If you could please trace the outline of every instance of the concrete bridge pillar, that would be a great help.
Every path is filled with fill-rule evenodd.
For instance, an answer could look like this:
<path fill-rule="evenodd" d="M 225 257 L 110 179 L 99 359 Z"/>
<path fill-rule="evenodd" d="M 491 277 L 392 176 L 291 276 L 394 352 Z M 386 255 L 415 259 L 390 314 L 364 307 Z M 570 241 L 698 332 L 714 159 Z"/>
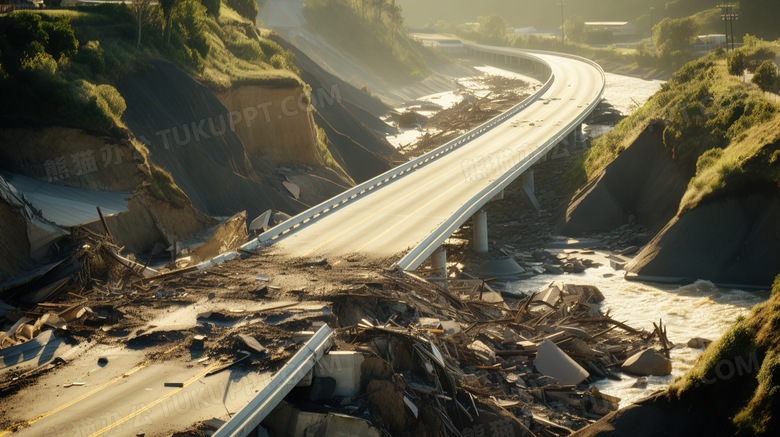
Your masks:
<path fill-rule="evenodd" d="M 481 210 L 472 216 L 473 222 L 473 237 L 474 239 L 475 251 L 479 253 L 488 253 L 488 238 L 487 217 L 487 213 Z"/>
<path fill-rule="evenodd" d="M 439 246 L 430 256 L 431 260 L 432 268 L 435 274 L 439 275 L 443 278 L 447 278 L 446 251 L 446 250 L 443 246 Z M 445 282 L 445 288 L 446 286 L 446 280 Z"/>
<path fill-rule="evenodd" d="M 538 201 L 535 196 L 533 170 L 527 170 L 523 175 L 523 196 L 524 200 L 532 205 L 536 210 L 538 214 L 541 214 L 541 209 Z"/>
<path fill-rule="evenodd" d="M 569 149 L 569 150 L 574 151 L 576 147 L 577 129 L 578 131 L 579 125 L 574 129 L 573 131 L 568 134 L 567 138 Z"/>
<path fill-rule="evenodd" d="M 504 198 L 504 194 L 505 190 L 502 190 L 494 196 L 491 200 L 492 201 L 503 200 Z"/>

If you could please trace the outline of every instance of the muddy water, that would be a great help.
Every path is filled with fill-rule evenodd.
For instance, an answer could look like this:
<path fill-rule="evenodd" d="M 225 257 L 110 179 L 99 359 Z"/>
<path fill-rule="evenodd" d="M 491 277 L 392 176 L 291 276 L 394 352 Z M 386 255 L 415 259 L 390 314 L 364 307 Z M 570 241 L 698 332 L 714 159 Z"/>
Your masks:
<path fill-rule="evenodd" d="M 638 377 L 620 373 L 622 381 L 603 380 L 593 384 L 601 391 L 621 398 L 621 407 L 668 386 L 676 376 L 680 376 L 692 366 L 704 350 L 688 348 L 687 341 L 695 336 L 717 340 L 739 315 L 746 315 L 754 305 L 768 299 L 768 292 L 751 292 L 719 288 L 706 281 L 700 281 L 684 286 L 626 281 L 623 277 L 624 271 L 614 271 L 599 253 L 587 257 L 602 263 L 602 267 L 577 274 L 551 275 L 539 275 L 529 280 L 506 283 L 506 290 L 527 293 L 545 288 L 554 281 L 598 286 L 606 298 L 601 304 L 602 313 L 609 310 L 612 317 L 638 329 L 653 330 L 653 323 L 662 319 L 668 330 L 668 337 L 676 346 L 671 352 L 673 363 L 673 374 L 665 377 L 650 376 L 646 389 L 632 388 Z"/>

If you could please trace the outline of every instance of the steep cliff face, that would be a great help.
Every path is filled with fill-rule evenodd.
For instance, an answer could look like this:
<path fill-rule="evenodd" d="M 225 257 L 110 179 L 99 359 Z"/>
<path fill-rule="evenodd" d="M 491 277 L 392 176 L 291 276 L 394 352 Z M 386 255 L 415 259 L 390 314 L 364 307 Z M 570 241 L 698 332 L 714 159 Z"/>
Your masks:
<path fill-rule="evenodd" d="M 273 167 L 259 159 L 252 160 L 236 131 L 230 128 L 230 112 L 211 91 L 171 64 L 163 61 L 151 62 L 153 68 L 146 73 L 125 77 L 117 87 L 128 105 L 122 119 L 136 137 L 145 142 L 150 152 L 149 160 L 169 172 L 178 186 L 187 194 L 197 209 L 212 216 L 230 216 L 245 209 L 249 217 L 255 217 L 268 209 L 277 209 L 293 215 L 306 209 L 306 205 L 289 196 L 282 184 L 282 179 L 274 174 Z M 262 132 L 256 134 L 246 131 L 249 138 Z"/>
<path fill-rule="evenodd" d="M 0 128 L 0 167 L 9 172 L 16 173 L 44 181 L 96 191 L 133 191 L 145 181 L 149 180 L 149 172 L 142 156 L 138 154 L 130 140 L 126 139 L 119 140 L 106 136 L 92 133 L 79 129 L 57 126 L 9 128 Z"/>
<path fill-rule="evenodd" d="M 248 154 L 258 158 L 270 166 L 307 165 L 323 165 L 322 160 L 317 151 L 315 124 L 308 104 L 309 98 L 302 87 L 273 88 L 250 85 L 243 85 L 215 92 L 216 96 L 229 112 L 230 126 L 244 145 Z"/>
<path fill-rule="evenodd" d="M 15 276 L 20 272 L 34 267 L 35 261 L 28 255 L 30 251 L 30 245 L 27 237 L 26 224 L 24 217 L 17 211 L 16 211 L 8 204 L 0 200 L 0 240 L 0 283 Z"/>
<path fill-rule="evenodd" d="M 124 191 L 133 193 L 128 202 L 128 211 L 114 216 L 108 216 L 107 220 L 117 243 L 130 252 L 140 253 L 148 251 L 158 242 L 167 243 L 186 240 L 208 223 L 208 218 L 199 212 L 188 202 L 175 206 L 159 198 L 151 191 L 152 177 L 144 157 L 133 144 L 129 132 L 124 134 L 123 140 L 78 129 L 58 126 L 42 126 L 21 128 L 0 128 L 0 169 L 54 184 L 97 191 Z M 3 229 L 25 229 L 23 218 L 15 216 L 12 210 L 3 210 Z M 17 256 L 9 258 L 8 265 L 15 263 L 21 268 L 29 268 L 29 263 L 20 256 L 29 253 L 29 248 L 20 252 L 15 242 L 12 251 L 19 252 Z M 103 234 L 102 225 L 93 222 L 94 231 Z M 56 222 L 56 217 L 49 217 Z"/>

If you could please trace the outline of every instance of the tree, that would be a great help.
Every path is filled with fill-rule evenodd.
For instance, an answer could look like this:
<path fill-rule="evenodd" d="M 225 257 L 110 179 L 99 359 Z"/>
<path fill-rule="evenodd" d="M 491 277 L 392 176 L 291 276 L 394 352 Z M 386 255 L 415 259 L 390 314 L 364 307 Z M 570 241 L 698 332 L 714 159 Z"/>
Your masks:
<path fill-rule="evenodd" d="M 200 0 L 201 4 L 205 5 L 208 15 L 209 15 L 215 18 L 219 17 L 220 4 L 221 4 L 220 0 Z"/>
<path fill-rule="evenodd" d="M 403 24 L 402 8 L 398 5 L 396 5 L 395 0 L 392 0 L 390 5 L 388 8 L 388 15 L 390 20 L 391 26 L 391 49 L 395 50 L 394 49 L 395 43 L 395 39 L 396 35 Z"/>
<path fill-rule="evenodd" d="M 770 60 L 766 60 L 757 68 L 751 82 L 757 85 L 762 91 L 769 92 L 773 92 L 777 91 L 780 80 L 780 76 L 774 63 Z"/>
<path fill-rule="evenodd" d="M 687 51 L 695 42 L 700 29 L 700 25 L 695 18 L 691 17 L 672 19 L 667 17 L 654 26 L 653 30 L 657 45 L 663 54 L 668 54 L 680 51 Z"/>
<path fill-rule="evenodd" d="M 140 48 L 142 33 L 142 28 L 144 24 L 149 21 L 151 12 L 151 0 L 132 0 L 130 7 L 137 26 L 137 48 Z"/>
<path fill-rule="evenodd" d="M 253 0 L 226 0 L 226 3 L 230 8 L 235 10 L 238 14 L 247 19 L 253 23 L 256 23 L 257 17 L 259 10 L 258 4 Z"/>
<path fill-rule="evenodd" d="M 375 14 L 374 19 L 374 23 L 375 29 L 378 29 L 381 22 L 381 16 L 386 7 L 386 0 L 374 0 L 374 12 Z"/>
<path fill-rule="evenodd" d="M 171 23 L 171 18 L 175 9 L 176 9 L 182 0 L 159 0 L 159 4 L 162 9 L 165 23 L 164 36 L 166 43 L 170 43 Z"/>
<path fill-rule="evenodd" d="M 478 19 L 481 25 L 481 35 L 487 39 L 500 39 L 505 36 L 508 25 L 505 19 L 500 15 L 495 13 L 488 16 L 479 16 Z"/>
<path fill-rule="evenodd" d="M 734 51 L 728 60 L 728 70 L 729 74 L 741 77 L 746 67 L 745 62 L 745 56 L 743 52 L 738 50 L 739 51 Z"/>
<path fill-rule="evenodd" d="M 585 26 L 583 19 L 579 16 L 573 16 L 566 20 L 564 24 L 564 32 L 570 41 L 572 41 L 580 43 L 584 42 L 585 36 L 586 35 Z"/>

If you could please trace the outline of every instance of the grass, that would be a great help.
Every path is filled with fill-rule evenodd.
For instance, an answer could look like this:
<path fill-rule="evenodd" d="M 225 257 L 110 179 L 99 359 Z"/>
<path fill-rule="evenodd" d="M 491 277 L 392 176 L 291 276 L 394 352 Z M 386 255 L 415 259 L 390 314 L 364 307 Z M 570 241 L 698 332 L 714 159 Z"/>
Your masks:
<path fill-rule="evenodd" d="M 161 201 L 165 201 L 178 208 L 182 208 L 190 204 L 190 200 L 186 195 L 174 182 L 173 178 L 168 172 L 154 164 L 150 164 L 149 167 L 152 179 L 151 188 L 152 194 Z"/>
<path fill-rule="evenodd" d="M 594 178 L 625 149 L 651 124 L 662 125 L 664 146 L 671 151 L 674 162 L 687 172 L 694 174 L 680 206 L 681 213 L 692 208 L 704 199 L 724 189 L 748 182 L 760 181 L 780 183 L 780 176 L 770 161 L 780 134 L 778 126 L 780 106 L 766 99 L 757 87 L 742 82 L 740 78 L 728 74 L 726 55 L 713 52 L 706 56 L 690 62 L 677 71 L 644 106 L 618 124 L 614 130 L 594 141 L 592 146 L 575 164 L 568 176 L 574 184 L 581 186 Z M 776 56 L 780 51 L 780 43 L 762 43 L 757 46 L 739 49 L 751 57 L 760 52 L 767 56 Z"/>
<path fill-rule="evenodd" d="M 694 366 L 683 376 L 678 378 L 669 388 L 668 395 L 691 407 L 708 408 L 713 417 L 725 417 L 729 429 L 723 431 L 736 435 L 775 435 L 780 427 L 774 414 L 780 410 L 780 275 L 775 280 L 770 300 L 754 307 L 750 315 L 738 319 L 723 335 L 719 340 L 710 345 Z"/>

